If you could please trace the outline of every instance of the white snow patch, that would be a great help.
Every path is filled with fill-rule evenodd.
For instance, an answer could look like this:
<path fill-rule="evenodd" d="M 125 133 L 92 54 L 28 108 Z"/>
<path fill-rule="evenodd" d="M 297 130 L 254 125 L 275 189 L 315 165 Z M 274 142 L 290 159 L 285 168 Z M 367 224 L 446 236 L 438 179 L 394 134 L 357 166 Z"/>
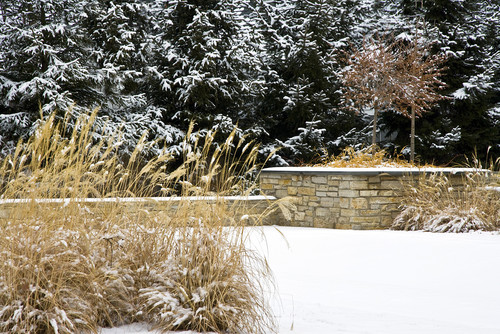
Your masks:
<path fill-rule="evenodd" d="M 378 333 L 393 334 L 400 333 L 453 334 L 477 333 L 486 334 L 500 332 L 500 323 L 498 316 L 500 309 L 500 268 L 491 264 L 500 262 L 500 235 L 484 234 L 435 234 L 419 232 L 334 230 L 282 227 L 277 230 L 270 227 L 264 227 L 265 243 L 255 238 L 255 244 L 267 255 L 269 263 L 274 272 L 279 291 L 279 299 L 275 300 L 273 306 L 279 321 L 279 333 L 314 334 L 349 333 Z"/>
<path fill-rule="evenodd" d="M 402 334 L 495 334 L 500 333 L 500 286 L 498 282 L 500 278 L 500 260 L 500 235 L 488 233 L 442 234 L 396 231 L 360 231 L 268 226 L 255 229 L 250 238 L 251 246 L 266 256 L 274 274 L 278 290 L 272 301 L 272 307 L 279 321 L 279 334 L 341 334 Z M 113 329 L 103 329 L 101 334 L 147 334 L 148 325 L 137 324 Z"/>
<path fill-rule="evenodd" d="M 461 88 L 457 90 L 452 94 L 455 99 L 460 100 L 464 100 L 468 98 L 469 96 L 470 95 L 466 92 L 465 88 Z"/>

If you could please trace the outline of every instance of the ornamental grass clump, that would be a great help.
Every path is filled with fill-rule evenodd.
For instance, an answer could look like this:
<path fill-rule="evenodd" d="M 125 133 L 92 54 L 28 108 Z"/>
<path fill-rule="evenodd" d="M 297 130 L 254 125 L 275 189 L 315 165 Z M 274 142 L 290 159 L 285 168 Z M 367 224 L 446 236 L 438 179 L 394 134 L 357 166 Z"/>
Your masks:
<path fill-rule="evenodd" d="M 93 123 L 98 110 L 79 118 L 72 130 L 67 127 L 67 116 L 59 120 L 54 113 L 43 121 L 30 139 L 18 144 L 14 153 L 0 160 L 0 203 L 3 213 L 0 224 L 0 333 L 98 333 L 100 328 L 142 321 L 163 332 L 173 330 L 213 331 L 223 333 L 267 333 L 275 331 L 274 320 L 267 303 L 266 294 L 272 286 L 272 276 L 264 258 L 246 247 L 247 230 L 240 216 L 248 211 L 241 200 L 231 207 L 224 201 L 224 194 L 247 196 L 255 187 L 253 180 L 256 173 L 257 146 L 232 132 L 224 145 L 213 146 L 214 132 L 198 137 L 190 126 L 183 144 L 182 162 L 167 153 L 146 162 L 141 159 L 141 151 L 148 143 L 144 135 L 130 156 L 120 156 L 120 134 L 95 142 Z M 164 202 L 162 211 L 151 211 L 152 195 L 178 195 Z M 259 223 L 262 217 L 246 213 L 245 222 Z M 126 197 L 141 197 L 132 207 Z"/>
<path fill-rule="evenodd" d="M 347 147 L 337 156 L 333 155 L 329 156 L 320 163 L 314 166 L 342 168 L 364 168 L 387 167 L 415 167 L 416 165 L 403 159 L 397 154 L 389 155 L 387 151 L 376 146 L 364 147 L 366 148 L 356 149 L 352 147 Z"/>
<path fill-rule="evenodd" d="M 41 218 L 33 221 L 9 222 L 1 227 L 0 245 L 2 260 L 0 264 L 0 333 L 55 333 L 96 332 L 98 324 L 104 322 L 105 313 L 98 312 L 99 308 L 109 309 L 107 303 L 100 294 L 100 281 L 90 253 L 91 239 L 81 230 L 53 225 Z"/>
<path fill-rule="evenodd" d="M 454 181 L 451 177 L 441 173 L 434 173 L 430 175 L 421 174 L 418 179 L 404 184 L 404 192 L 402 202 L 402 211 L 393 222 L 392 228 L 400 230 L 421 230 L 433 232 L 459 232 L 482 231 L 492 231 L 500 229 L 500 191 L 491 186 L 498 177 L 493 170 L 488 170 L 476 168 L 471 171 L 465 172 L 459 181 Z"/>
<path fill-rule="evenodd" d="M 174 330 L 193 330 L 197 332 L 264 333 L 272 329 L 271 318 L 262 294 L 266 280 L 260 282 L 258 277 L 266 277 L 270 274 L 267 267 L 256 253 L 242 247 L 245 237 L 238 228 L 214 228 L 213 223 L 220 225 L 216 217 L 204 217 L 192 222 L 193 228 L 182 230 L 172 241 L 173 253 L 168 261 L 159 261 L 149 270 L 145 280 L 148 284 L 138 290 L 138 300 L 146 321 L 155 325 L 154 327 L 163 331 Z"/>

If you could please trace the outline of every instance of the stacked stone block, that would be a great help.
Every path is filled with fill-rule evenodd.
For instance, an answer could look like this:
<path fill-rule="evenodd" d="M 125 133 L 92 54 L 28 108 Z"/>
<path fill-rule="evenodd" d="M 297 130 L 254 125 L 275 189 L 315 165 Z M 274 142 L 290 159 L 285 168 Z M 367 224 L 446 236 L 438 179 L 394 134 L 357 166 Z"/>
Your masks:
<path fill-rule="evenodd" d="M 344 173 L 332 171 L 304 172 L 299 168 L 294 172 L 292 168 L 288 168 L 283 171 L 269 169 L 262 172 L 260 180 L 262 191 L 267 195 L 279 198 L 289 197 L 295 204 L 297 208 L 292 220 L 289 224 L 293 226 L 334 228 L 343 229 L 381 229 L 388 228 L 399 212 L 400 199 L 402 187 L 401 174 L 392 175 L 385 173 L 372 172 L 366 173 Z"/>

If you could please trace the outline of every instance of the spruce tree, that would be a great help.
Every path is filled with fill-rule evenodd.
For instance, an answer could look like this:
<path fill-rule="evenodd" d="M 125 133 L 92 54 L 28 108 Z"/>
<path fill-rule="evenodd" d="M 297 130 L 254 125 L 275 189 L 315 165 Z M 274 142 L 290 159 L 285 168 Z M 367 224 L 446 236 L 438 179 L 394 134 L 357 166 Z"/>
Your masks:
<path fill-rule="evenodd" d="M 149 93 L 156 84 L 153 79 L 157 77 L 157 66 L 158 58 L 154 58 L 155 37 L 154 31 L 158 24 L 154 3 L 137 0 L 109 1 L 87 0 L 79 3 L 80 23 L 86 46 L 88 66 L 96 79 L 91 100 L 94 105 L 101 106 L 97 126 L 106 127 L 108 134 L 121 130 L 123 138 L 122 154 L 128 155 L 142 135 L 147 132 L 149 140 L 156 140 L 158 144 L 143 152 L 146 157 L 157 153 L 162 149 L 164 144 L 174 145 L 179 143 L 183 135 L 182 131 L 163 122 L 163 109 L 161 105 L 150 99 Z"/>
<path fill-rule="evenodd" d="M 65 110 L 74 103 L 81 102 L 93 80 L 92 76 L 83 62 L 85 52 L 81 47 L 74 9 L 76 1 L 72 0 L 57 1 L 47 0 L 28 1 L 24 0 L 13 1 L 9 0 L 1 0 L 2 13 L 0 31 L 0 143 L 3 151 L 9 150 L 19 137 L 27 136 L 33 129 L 40 116 L 39 105 L 44 115 L 55 109 Z"/>
<path fill-rule="evenodd" d="M 299 130 L 312 120 L 319 121 L 322 126 L 328 125 L 330 129 L 334 127 L 336 114 L 334 110 L 338 103 L 339 95 L 337 91 L 339 86 L 335 70 L 337 65 L 334 57 L 336 48 L 335 38 L 341 35 L 346 38 L 340 31 L 333 29 L 338 22 L 335 9 L 334 2 L 323 0 L 313 1 L 259 1 L 260 23 L 268 52 L 267 64 L 269 69 L 267 74 L 265 92 L 258 112 L 262 118 L 268 120 L 268 130 L 276 138 L 284 142 L 296 136 Z M 325 133 L 326 138 L 336 136 L 330 130 Z M 349 20 L 344 17 L 344 23 Z"/>
<path fill-rule="evenodd" d="M 244 116 L 245 101 L 250 93 L 251 86 L 252 64 L 239 38 L 239 29 L 242 22 L 241 13 L 231 9 L 232 2 L 224 0 L 198 1 L 171 1 L 167 4 L 169 8 L 167 19 L 169 23 L 166 28 L 165 32 L 161 38 L 169 47 L 167 61 L 168 73 L 165 80 L 169 94 L 173 100 L 165 117 L 166 121 L 173 122 L 186 125 L 191 119 L 197 121 L 200 127 L 212 127 L 217 115 L 227 116 L 236 121 Z"/>

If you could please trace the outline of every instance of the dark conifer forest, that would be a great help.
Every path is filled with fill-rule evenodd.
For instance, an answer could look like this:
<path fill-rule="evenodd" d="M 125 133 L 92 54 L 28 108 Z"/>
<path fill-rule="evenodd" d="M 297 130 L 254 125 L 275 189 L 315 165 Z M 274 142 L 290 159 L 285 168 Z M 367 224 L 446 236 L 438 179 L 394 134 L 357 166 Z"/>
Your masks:
<path fill-rule="evenodd" d="M 180 152 L 182 141 L 191 122 L 195 121 L 195 129 L 200 135 L 216 129 L 219 142 L 237 126 L 237 135 L 260 142 L 262 156 L 280 146 L 279 152 L 270 163 L 276 165 L 293 165 L 318 161 L 322 156 L 339 152 L 347 146 L 362 147 L 372 143 L 373 105 L 353 103 L 343 78 L 350 65 L 346 60 L 371 39 L 426 46 L 425 57 L 442 56 L 440 98 L 416 119 L 415 148 L 417 160 L 442 164 L 458 162 L 475 154 L 482 159 L 500 156 L 500 0 L 490 0 L 195 0 L 0 0 L 0 156 L 13 151 L 19 139 L 30 137 L 43 117 L 55 111 L 62 116 L 70 108 L 74 119 L 96 107 L 100 108 L 96 124 L 102 137 L 120 130 L 123 134 L 123 154 L 130 152 L 144 133 L 156 143 L 144 149 L 144 159 L 153 156 L 165 147 L 173 153 Z M 379 108 L 376 137 L 379 146 L 409 158 L 411 119 L 388 103 Z"/>

